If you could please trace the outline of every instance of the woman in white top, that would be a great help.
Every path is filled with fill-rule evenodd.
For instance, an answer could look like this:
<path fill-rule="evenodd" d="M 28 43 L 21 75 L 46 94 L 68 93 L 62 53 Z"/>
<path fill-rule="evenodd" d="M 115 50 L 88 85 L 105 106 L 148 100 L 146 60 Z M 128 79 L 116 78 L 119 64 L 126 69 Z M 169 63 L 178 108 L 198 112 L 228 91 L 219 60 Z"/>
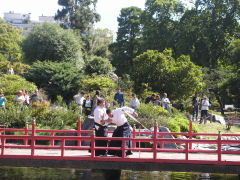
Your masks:
<path fill-rule="evenodd" d="M 201 102 L 201 114 L 200 125 L 203 121 L 204 118 L 204 124 L 206 124 L 208 113 L 209 105 L 209 101 L 206 95 L 205 96 L 204 94 L 203 99 Z"/>
<path fill-rule="evenodd" d="M 130 104 L 131 108 L 136 109 L 140 104 L 140 103 L 137 97 L 136 98 L 136 94 L 132 94 L 132 99 L 130 100 Z"/>
<path fill-rule="evenodd" d="M 168 98 L 167 97 L 167 93 L 164 93 L 163 96 L 162 101 L 162 105 L 166 111 L 167 110 L 170 108 L 170 102 Z"/>
<path fill-rule="evenodd" d="M 17 95 L 14 97 L 13 101 L 16 103 L 21 104 L 19 105 L 23 104 L 24 100 L 25 102 L 25 98 L 22 91 L 20 91 L 22 90 L 18 91 Z"/>

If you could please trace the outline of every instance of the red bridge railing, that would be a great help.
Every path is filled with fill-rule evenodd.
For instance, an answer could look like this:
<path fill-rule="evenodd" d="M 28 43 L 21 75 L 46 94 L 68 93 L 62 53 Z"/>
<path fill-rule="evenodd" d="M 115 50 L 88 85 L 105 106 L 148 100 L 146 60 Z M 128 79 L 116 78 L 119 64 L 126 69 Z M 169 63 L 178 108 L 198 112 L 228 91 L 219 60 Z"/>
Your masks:
<path fill-rule="evenodd" d="M 222 150 L 222 145 L 240 145 L 240 140 L 223 140 L 221 136 L 229 137 L 236 136 L 240 137 L 240 134 L 222 134 L 219 132 L 218 134 L 212 133 L 192 133 L 192 122 L 189 123 L 189 132 L 185 133 L 165 132 L 158 132 L 158 127 L 156 124 L 153 132 L 137 132 L 135 127 L 132 132 L 132 138 L 100 137 L 96 137 L 94 131 L 81 129 L 81 119 L 78 120 L 78 130 L 44 130 L 36 129 L 35 120 L 33 120 L 32 127 L 33 128 L 29 129 L 27 123 L 24 129 L 0 128 L 0 136 L 1 142 L 0 146 L 1 150 L 0 158 L 43 159 L 72 160 L 77 160 L 120 161 L 143 162 L 175 163 L 209 164 L 230 165 L 240 165 L 240 156 L 238 158 L 222 159 L 223 156 L 230 154 L 236 156 L 240 155 L 239 151 L 232 151 Z M 119 147 L 95 147 L 95 140 L 105 140 L 109 141 L 114 140 L 121 140 L 123 145 L 127 140 L 131 140 L 133 144 L 133 148 L 126 148 L 125 146 Z M 122 157 L 114 157 L 110 156 L 104 157 L 95 156 L 95 150 L 122 150 Z M 40 154 L 36 154 L 37 149 L 60 150 L 60 156 L 52 156 Z M 213 144 L 217 145 L 217 149 L 212 150 L 196 149 L 192 149 L 192 144 Z M 205 159 L 197 159 L 189 158 L 190 155 L 197 154 L 201 154 L 201 153 L 218 155 L 215 160 L 210 160 L 207 155 Z M 164 143 L 170 143 L 183 144 L 186 146 L 182 149 L 168 149 L 164 148 Z M 9 149 L 13 150 L 20 149 L 25 149 L 30 150 L 30 154 L 18 152 L 17 154 L 11 153 L 6 153 Z M 178 135 L 187 136 L 189 139 L 176 139 L 164 138 L 165 135 Z M 131 150 L 139 153 L 139 157 L 126 157 L 125 150 Z M 80 150 L 85 152 L 85 154 L 69 155 L 64 154 L 68 150 Z M 217 138 L 215 139 L 192 139 L 196 136 L 212 136 Z M 78 136 L 57 136 L 56 133 L 76 133 Z M 11 140 L 22 140 L 24 143 L 13 144 L 7 143 L 5 142 Z M 66 141 L 77 141 L 77 146 L 66 146 Z M 36 141 L 48 141 L 50 145 L 42 145 L 36 144 Z M 6 135 L 7 132 L 22 132 L 23 135 Z M 147 142 L 153 145 L 150 147 L 141 147 L 141 143 L 145 143 Z M 91 146 L 83 146 L 82 141 L 91 141 Z M 153 155 L 149 156 L 140 157 L 140 153 L 145 153 L 148 152 Z M 162 153 L 169 153 L 169 158 L 160 157 Z M 183 159 L 176 158 L 180 154 L 185 154 Z M 54 145 L 55 141 L 60 141 L 62 145 Z M 93 133 L 89 136 L 82 136 L 83 133 Z M 50 135 L 36 135 L 39 133 L 46 133 Z M 86 150 L 91 150 L 91 154 L 86 154 Z M 177 156 L 173 156 L 175 152 Z M 112 134 L 112 131 L 107 132 Z M 28 144 L 30 140 L 31 144 Z M 140 137 L 145 136 L 147 137 Z"/>

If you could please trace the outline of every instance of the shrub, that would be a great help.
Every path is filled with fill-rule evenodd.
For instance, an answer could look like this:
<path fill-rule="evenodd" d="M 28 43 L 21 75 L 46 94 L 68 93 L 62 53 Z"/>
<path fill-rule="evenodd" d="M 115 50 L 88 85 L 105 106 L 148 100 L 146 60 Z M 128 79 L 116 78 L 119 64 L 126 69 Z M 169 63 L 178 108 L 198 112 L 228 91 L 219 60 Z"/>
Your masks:
<path fill-rule="evenodd" d="M 81 71 L 71 63 L 65 62 L 59 62 L 61 63 L 46 61 L 43 62 L 37 61 L 31 67 L 26 77 L 29 80 L 36 83 L 39 87 L 42 87 L 47 93 L 52 100 L 56 100 L 56 95 L 60 95 L 66 100 L 72 99 L 73 95 L 79 90 L 80 84 L 82 77 L 83 76 Z"/>
<path fill-rule="evenodd" d="M 14 97 L 14 96 L 18 91 L 23 89 L 29 91 L 31 94 L 37 88 L 35 84 L 27 81 L 23 78 L 17 75 L 2 75 L 4 76 L 0 76 L 0 91 L 4 93 L 8 101 L 12 101 Z"/>
<path fill-rule="evenodd" d="M 81 49 L 82 47 L 82 43 L 79 37 L 71 30 L 65 30 L 58 25 L 49 23 L 35 25 L 33 29 L 29 32 L 26 38 L 23 42 L 23 50 L 25 54 L 25 59 L 31 64 L 38 60 L 42 61 L 49 60 L 56 62 L 70 62 L 74 64 L 74 66 L 83 67 L 83 61 Z"/>
<path fill-rule="evenodd" d="M 94 75 L 90 77 L 85 78 L 87 79 L 82 80 L 81 87 L 81 89 L 86 91 L 88 92 L 97 91 L 95 90 L 100 90 L 102 94 L 110 94 L 115 88 L 115 84 L 113 80 L 107 77 L 102 76 L 98 76 Z M 105 93 L 102 93 L 103 92 Z"/>

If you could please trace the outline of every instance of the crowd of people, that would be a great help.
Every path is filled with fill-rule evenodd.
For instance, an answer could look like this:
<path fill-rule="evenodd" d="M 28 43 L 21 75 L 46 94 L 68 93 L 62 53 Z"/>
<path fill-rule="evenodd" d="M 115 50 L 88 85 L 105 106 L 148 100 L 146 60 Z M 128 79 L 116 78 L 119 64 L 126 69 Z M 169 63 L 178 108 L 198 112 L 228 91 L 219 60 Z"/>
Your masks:
<path fill-rule="evenodd" d="M 42 99 L 38 92 L 38 90 L 37 88 L 34 92 L 34 94 L 30 96 L 28 91 L 26 90 L 19 90 L 13 99 L 13 102 L 18 105 L 20 106 L 21 110 L 25 109 L 24 108 L 29 106 L 29 105 L 34 103 L 35 102 L 40 102 L 41 104 L 42 100 Z M 7 100 L 5 96 L 4 97 L 4 93 L 0 93 L 0 107 L 4 112 L 5 110 L 5 102 L 7 102 Z"/>
<path fill-rule="evenodd" d="M 156 106 L 163 106 L 165 110 L 169 110 L 171 106 L 170 101 L 167 97 L 167 93 L 163 93 L 163 96 L 162 100 L 160 95 L 156 95 L 154 92 L 153 94 L 145 99 L 145 103 L 148 104 L 148 103 L 152 103 Z"/>

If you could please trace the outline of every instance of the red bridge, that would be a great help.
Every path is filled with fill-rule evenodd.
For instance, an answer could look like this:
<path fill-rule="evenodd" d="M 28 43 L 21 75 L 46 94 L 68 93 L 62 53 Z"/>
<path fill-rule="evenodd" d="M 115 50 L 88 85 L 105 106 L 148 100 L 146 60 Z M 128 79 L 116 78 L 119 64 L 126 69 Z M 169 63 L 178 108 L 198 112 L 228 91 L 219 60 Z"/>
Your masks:
<path fill-rule="evenodd" d="M 157 124 L 154 128 L 154 132 L 137 132 L 134 127 L 132 134 L 132 138 L 95 137 L 91 130 L 81 130 L 81 122 L 79 119 L 78 126 L 78 130 L 42 130 L 36 129 L 35 121 L 33 121 L 31 130 L 26 124 L 25 129 L 0 128 L 1 147 L 0 162 L 0 166 L 46 167 L 63 168 L 107 169 L 126 169 L 133 170 L 156 171 L 190 171 L 216 173 L 223 173 L 240 174 L 240 151 L 227 151 L 222 149 L 222 145 L 240 145 L 240 140 L 223 140 L 222 137 L 227 137 L 240 136 L 240 134 L 225 134 L 193 133 L 192 130 L 192 124 L 190 121 L 188 133 L 176 133 L 158 132 Z M 134 154 L 126 158 L 125 153 L 120 157 L 111 156 L 99 157 L 95 157 L 95 150 L 105 149 L 120 150 L 123 152 L 130 149 L 124 146 L 120 147 L 95 147 L 95 140 L 120 140 L 124 143 L 127 139 L 133 142 L 132 150 Z M 214 144 L 218 148 L 213 150 L 197 150 L 192 148 L 192 144 Z M 167 149 L 162 145 L 165 143 L 185 144 L 184 149 Z M 165 135 L 180 135 L 187 136 L 189 139 L 176 139 L 164 138 Z M 192 139 L 196 136 L 212 136 L 216 139 Z M 78 136 L 58 136 L 57 133 L 76 133 Z M 65 141 L 77 141 L 77 146 L 67 146 Z M 82 141 L 90 141 L 92 146 L 82 146 Z M 147 147 L 140 147 L 144 143 L 149 143 L 153 146 Z M 81 133 L 92 133 L 92 136 L 82 136 Z M 39 145 L 40 141 L 47 142 L 47 145 Z M 6 135 L 15 132 L 23 135 Z M 60 145 L 55 144 L 56 141 L 61 141 Z M 11 141 L 18 141 L 18 143 L 11 143 Z M 91 153 L 87 152 L 91 148 Z M 112 133 L 110 130 L 108 133 Z"/>

